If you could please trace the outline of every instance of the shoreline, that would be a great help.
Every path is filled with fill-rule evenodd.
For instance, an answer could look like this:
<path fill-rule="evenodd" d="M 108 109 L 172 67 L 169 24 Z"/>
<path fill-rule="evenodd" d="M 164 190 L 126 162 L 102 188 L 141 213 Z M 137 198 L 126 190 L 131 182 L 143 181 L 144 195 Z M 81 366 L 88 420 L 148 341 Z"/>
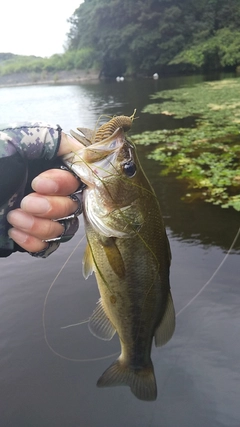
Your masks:
<path fill-rule="evenodd" d="M 44 72 L 46 71 L 38 72 L 29 72 L 13 73 L 1 76 L 0 77 L 0 88 L 11 87 L 26 86 L 33 85 L 66 84 L 77 84 L 81 82 L 92 81 L 99 81 L 99 72 L 94 70 L 85 71 L 83 70 L 77 70 L 65 71 L 62 70 L 57 72 Z"/>

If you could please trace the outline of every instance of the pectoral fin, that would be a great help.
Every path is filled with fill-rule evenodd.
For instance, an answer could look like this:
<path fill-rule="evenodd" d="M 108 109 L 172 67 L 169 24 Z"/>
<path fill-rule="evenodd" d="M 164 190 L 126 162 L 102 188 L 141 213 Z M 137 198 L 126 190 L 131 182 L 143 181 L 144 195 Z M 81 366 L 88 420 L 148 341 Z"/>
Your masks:
<path fill-rule="evenodd" d="M 155 343 L 156 347 L 162 346 L 163 345 L 167 343 L 171 338 L 174 332 L 175 328 L 175 311 L 171 294 L 171 292 L 169 291 L 167 303 L 165 312 L 161 321 L 155 332 Z"/>
<path fill-rule="evenodd" d="M 93 272 L 93 267 L 94 265 L 92 255 L 89 244 L 87 244 L 83 258 L 82 265 L 82 270 L 84 278 L 87 279 Z"/>
<path fill-rule="evenodd" d="M 92 315 L 89 321 L 88 326 L 91 333 L 95 336 L 103 340 L 111 340 L 115 334 L 116 330 L 107 316 L 104 310 L 101 299 L 97 302 L 97 306 Z"/>
<path fill-rule="evenodd" d="M 168 237 L 166 233 L 166 231 L 165 231 L 167 246 L 168 257 L 169 263 L 169 267 L 171 264 L 172 257 L 170 245 Z"/>
<path fill-rule="evenodd" d="M 102 242 L 104 251 L 107 257 L 109 263 L 114 272 L 119 278 L 123 278 L 125 275 L 125 269 L 124 262 L 122 258 L 122 256 L 115 242 L 115 238 L 109 238 L 100 241 Z"/>

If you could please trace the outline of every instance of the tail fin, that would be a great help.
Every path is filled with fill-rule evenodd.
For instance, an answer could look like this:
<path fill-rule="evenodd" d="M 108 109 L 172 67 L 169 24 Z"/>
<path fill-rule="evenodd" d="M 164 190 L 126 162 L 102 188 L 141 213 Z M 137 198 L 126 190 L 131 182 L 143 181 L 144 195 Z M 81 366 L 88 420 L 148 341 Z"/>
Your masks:
<path fill-rule="evenodd" d="M 138 399 L 147 401 L 151 401 L 156 400 L 157 396 L 157 389 L 155 377 L 152 362 L 146 367 L 135 369 L 129 366 L 124 364 L 119 358 L 105 371 L 99 379 L 97 383 L 98 388 L 99 387 L 124 386 L 125 385 L 129 386 L 132 392 Z"/>

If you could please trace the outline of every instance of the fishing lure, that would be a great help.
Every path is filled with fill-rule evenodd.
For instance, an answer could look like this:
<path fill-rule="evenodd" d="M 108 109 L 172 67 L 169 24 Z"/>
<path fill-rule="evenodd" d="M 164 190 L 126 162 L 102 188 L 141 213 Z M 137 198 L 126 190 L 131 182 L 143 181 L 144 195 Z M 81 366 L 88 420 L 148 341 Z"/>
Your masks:
<path fill-rule="evenodd" d="M 77 130 L 82 133 L 80 134 L 72 130 L 70 131 L 71 135 L 77 139 L 78 141 L 87 146 L 97 143 L 106 139 L 112 135 L 118 128 L 122 128 L 125 133 L 131 128 L 136 112 L 136 108 L 131 116 L 124 116 L 124 115 L 113 117 L 111 120 L 99 127 L 98 131 L 94 131 L 87 128 L 78 127 Z"/>

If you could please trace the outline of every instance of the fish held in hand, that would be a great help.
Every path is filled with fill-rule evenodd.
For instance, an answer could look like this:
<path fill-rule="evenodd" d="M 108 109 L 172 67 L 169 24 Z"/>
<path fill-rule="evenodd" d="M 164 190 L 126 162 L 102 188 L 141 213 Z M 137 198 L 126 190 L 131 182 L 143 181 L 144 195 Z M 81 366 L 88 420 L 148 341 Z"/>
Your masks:
<path fill-rule="evenodd" d="M 175 326 L 175 313 L 170 290 L 169 273 L 171 254 L 158 201 L 154 192 L 139 163 L 135 147 L 125 135 L 125 129 L 118 120 L 115 130 L 112 125 L 110 134 L 104 132 L 104 139 L 95 139 L 98 133 L 88 133 L 87 146 L 76 153 L 67 154 L 64 158 L 66 165 L 77 174 L 86 185 L 83 194 L 83 211 L 87 241 L 87 246 L 83 260 L 83 274 L 86 279 L 94 271 L 101 297 L 89 322 L 89 329 L 96 336 L 104 340 L 110 340 L 117 331 L 121 347 L 121 355 L 102 375 L 96 384 L 101 387 L 128 385 L 135 396 L 139 399 L 148 401 L 155 400 L 157 396 L 157 388 L 151 356 L 152 341 L 154 336 L 156 346 L 164 345 L 171 339 Z"/>

